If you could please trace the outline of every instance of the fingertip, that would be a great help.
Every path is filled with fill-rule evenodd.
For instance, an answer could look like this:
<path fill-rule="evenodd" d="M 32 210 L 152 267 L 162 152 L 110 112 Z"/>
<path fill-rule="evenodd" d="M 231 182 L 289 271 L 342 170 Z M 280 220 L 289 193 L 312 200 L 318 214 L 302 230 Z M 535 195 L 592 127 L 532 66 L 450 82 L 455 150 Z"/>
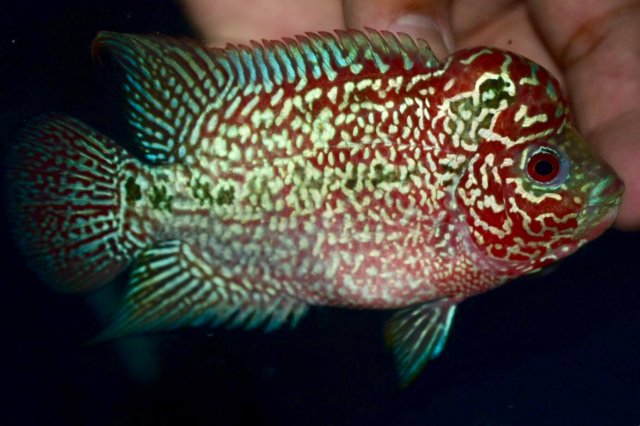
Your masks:
<path fill-rule="evenodd" d="M 370 0 L 343 0 L 343 8 L 346 26 L 350 28 L 358 28 L 369 27 L 375 29 L 407 34 L 416 39 L 420 38 L 428 42 L 437 57 L 444 58 L 454 49 L 454 38 L 450 27 L 448 9 L 448 1 L 442 0 L 424 0 L 420 2 L 405 0 L 379 0 L 374 2 Z"/>
<path fill-rule="evenodd" d="M 443 29 L 441 24 L 434 19 L 424 15 L 408 14 L 400 17 L 391 23 L 387 29 L 392 32 L 408 34 L 415 39 L 422 39 L 428 42 L 429 45 L 437 57 L 441 59 L 447 57 L 453 49 L 453 38 L 450 32 Z"/>

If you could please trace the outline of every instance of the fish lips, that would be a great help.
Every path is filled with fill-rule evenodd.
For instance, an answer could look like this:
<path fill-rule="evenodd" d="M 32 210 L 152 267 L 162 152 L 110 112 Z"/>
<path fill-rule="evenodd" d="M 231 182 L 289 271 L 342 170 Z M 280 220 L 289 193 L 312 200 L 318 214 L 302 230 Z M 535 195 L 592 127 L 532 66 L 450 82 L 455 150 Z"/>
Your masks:
<path fill-rule="evenodd" d="M 577 235 L 587 240 L 591 240 L 596 238 L 606 231 L 614 222 L 617 216 L 621 201 L 621 197 L 624 190 L 624 184 L 617 176 L 613 175 L 605 178 L 598 182 L 590 194 L 588 203 L 578 216 L 578 222 L 580 225 Z"/>

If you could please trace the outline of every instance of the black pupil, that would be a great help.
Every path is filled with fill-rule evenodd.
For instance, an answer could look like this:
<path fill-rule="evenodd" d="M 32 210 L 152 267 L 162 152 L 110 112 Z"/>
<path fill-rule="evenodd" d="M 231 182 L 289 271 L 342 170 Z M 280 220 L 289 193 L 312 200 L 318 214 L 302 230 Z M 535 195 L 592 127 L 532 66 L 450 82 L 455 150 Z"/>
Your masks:
<path fill-rule="evenodd" d="M 546 160 L 540 160 L 535 163 L 534 168 L 535 172 L 540 176 L 547 176 L 553 173 L 554 171 L 554 166 L 550 161 Z"/>

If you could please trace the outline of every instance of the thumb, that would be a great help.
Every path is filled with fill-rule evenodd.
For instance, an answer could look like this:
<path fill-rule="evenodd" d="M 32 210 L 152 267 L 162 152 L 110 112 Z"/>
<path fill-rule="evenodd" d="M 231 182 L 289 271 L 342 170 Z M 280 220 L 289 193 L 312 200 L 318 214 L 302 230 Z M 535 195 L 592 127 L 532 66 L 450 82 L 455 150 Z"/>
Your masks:
<path fill-rule="evenodd" d="M 345 17 L 346 27 L 354 28 L 370 27 L 374 29 L 405 33 L 415 38 L 421 38 L 427 41 L 438 58 L 445 58 L 454 48 L 454 41 L 449 22 L 449 0 L 379 0 L 375 1 L 367 0 L 343 0 L 343 9 Z"/>
<path fill-rule="evenodd" d="M 341 8 L 341 0 L 181 0 L 186 16 L 194 28 L 208 44 L 215 45 L 222 47 L 228 43 L 246 43 L 250 40 L 273 39 L 301 34 L 307 31 L 317 31 L 321 29 L 335 29 L 343 27 L 343 20 Z"/>

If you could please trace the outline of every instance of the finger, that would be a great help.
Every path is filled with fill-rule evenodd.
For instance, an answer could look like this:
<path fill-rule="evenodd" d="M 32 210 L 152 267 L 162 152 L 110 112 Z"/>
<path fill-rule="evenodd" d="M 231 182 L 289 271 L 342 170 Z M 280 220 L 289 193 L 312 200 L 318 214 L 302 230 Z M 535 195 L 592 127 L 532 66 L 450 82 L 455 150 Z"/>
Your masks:
<path fill-rule="evenodd" d="M 614 168 L 623 180 L 626 187 L 617 226 L 627 229 L 640 229 L 640 181 L 637 170 L 637 164 L 640 160 L 640 134 L 637 129 L 640 118 L 640 59 L 640 1 L 610 0 L 606 2 L 594 0 L 567 0 L 560 2 L 549 0 L 530 0 L 530 7 L 536 23 L 560 65 L 564 68 L 578 123 L 588 135 L 591 143 Z"/>
<path fill-rule="evenodd" d="M 343 0 L 343 7 L 346 25 L 351 28 L 369 27 L 374 29 L 405 33 L 417 38 L 423 38 L 429 43 L 436 56 L 443 59 L 454 49 L 454 40 L 450 29 L 448 11 L 449 0 L 380 0 L 376 1 L 366 0 Z"/>
<path fill-rule="evenodd" d="M 251 40 L 270 39 L 279 38 L 311 31 L 340 29 L 344 27 L 340 0 L 254 0 L 250 1 L 240 0 L 182 0 L 185 13 L 193 26 L 207 42 L 213 45 L 224 45 L 228 43 L 245 43 Z"/>
<path fill-rule="evenodd" d="M 640 75 L 638 71 L 640 64 L 640 2 L 625 0 L 610 0 L 605 2 L 597 0 L 567 0 L 560 2 L 549 0 L 531 0 L 530 5 L 532 15 L 544 38 L 559 63 L 566 72 L 580 123 L 586 131 L 591 131 L 600 124 L 638 106 L 640 95 Z"/>
<path fill-rule="evenodd" d="M 517 7 L 519 0 L 485 0 L 481 1 L 475 0 L 452 0 L 450 16 L 452 29 L 456 37 L 463 37 L 467 34 L 477 32 L 499 20 L 505 13 Z"/>
<path fill-rule="evenodd" d="M 608 121 L 606 124 L 600 126 L 588 136 L 592 144 L 600 153 L 606 162 L 612 165 L 625 183 L 625 188 L 622 204 L 616 222 L 616 227 L 623 230 L 640 230 L 640 166 L 640 151 L 638 145 L 638 135 L 640 135 L 640 107 Z"/>
<path fill-rule="evenodd" d="M 451 17 L 453 30 L 459 47 L 468 47 L 482 45 L 492 46 L 517 52 L 527 57 L 541 65 L 552 73 L 564 87 L 563 74 L 535 29 L 531 22 L 526 2 L 509 0 L 495 0 L 479 2 L 475 0 L 457 0 L 452 3 Z"/>

